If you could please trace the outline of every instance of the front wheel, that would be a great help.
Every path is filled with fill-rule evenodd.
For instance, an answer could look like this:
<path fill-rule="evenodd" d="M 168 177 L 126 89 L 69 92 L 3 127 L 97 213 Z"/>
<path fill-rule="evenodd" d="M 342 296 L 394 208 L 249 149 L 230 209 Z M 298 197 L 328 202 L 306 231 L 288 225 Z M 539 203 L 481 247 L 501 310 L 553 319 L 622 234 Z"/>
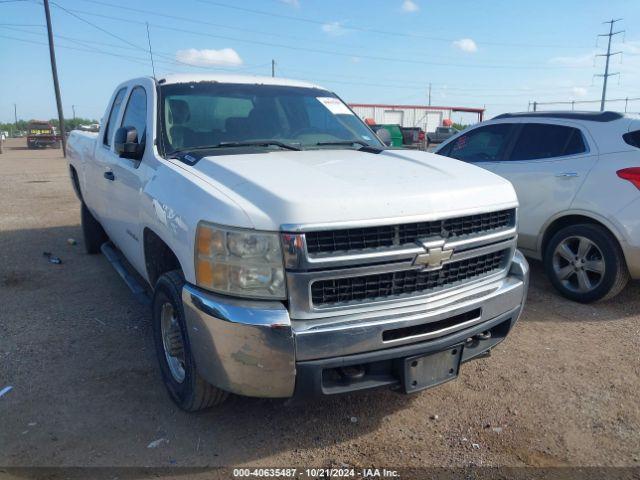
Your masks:
<path fill-rule="evenodd" d="M 193 412 L 209 408 L 222 403 L 227 398 L 228 393 L 209 384 L 198 374 L 192 354 L 187 332 L 181 295 L 184 284 L 184 279 L 180 271 L 172 271 L 162 275 L 158 280 L 155 287 L 152 306 L 152 322 L 155 347 L 163 381 L 173 401 L 182 409 L 189 412 Z"/>
<path fill-rule="evenodd" d="M 588 224 L 579 224 L 566 227 L 557 232 L 550 240 L 545 250 L 544 261 L 545 270 L 554 287 L 563 295 L 572 300 L 583 303 L 589 303 L 614 297 L 622 290 L 628 281 L 629 275 L 623 254 L 615 238 L 604 228 L 598 225 Z"/>

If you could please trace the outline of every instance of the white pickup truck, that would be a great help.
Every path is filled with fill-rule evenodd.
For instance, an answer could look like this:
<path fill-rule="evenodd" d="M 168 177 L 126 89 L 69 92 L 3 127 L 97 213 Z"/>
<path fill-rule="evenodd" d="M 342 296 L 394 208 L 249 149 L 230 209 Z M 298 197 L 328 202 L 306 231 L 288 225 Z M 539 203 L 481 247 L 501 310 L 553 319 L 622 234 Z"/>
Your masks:
<path fill-rule="evenodd" d="M 528 264 L 516 248 L 517 199 L 510 182 L 475 166 L 417 151 L 389 149 L 334 93 L 315 85 L 276 78 L 211 75 L 176 75 L 160 79 L 136 78 L 116 87 L 98 134 L 72 131 L 68 144 L 71 181 L 82 205 L 82 223 L 87 253 L 105 252 L 134 290 L 138 276 L 152 293 L 152 324 L 162 377 L 174 402 L 189 412 L 219 404 L 230 393 L 257 397 L 304 398 L 382 387 L 410 393 L 456 378 L 461 363 L 484 354 L 502 341 L 520 316 L 528 287 Z"/>

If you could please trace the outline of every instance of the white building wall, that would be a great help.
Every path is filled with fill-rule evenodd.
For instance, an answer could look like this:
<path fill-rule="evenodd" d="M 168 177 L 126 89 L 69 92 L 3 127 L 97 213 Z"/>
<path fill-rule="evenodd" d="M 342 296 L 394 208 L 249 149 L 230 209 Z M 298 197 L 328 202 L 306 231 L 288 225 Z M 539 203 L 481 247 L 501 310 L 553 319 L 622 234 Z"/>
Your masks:
<path fill-rule="evenodd" d="M 375 106 L 353 106 L 352 108 L 357 115 L 363 119 L 372 118 L 378 124 L 399 124 L 404 127 L 419 127 L 427 132 L 431 132 L 435 131 L 436 127 L 441 126 L 443 120 L 451 117 L 451 110 L 447 109 L 431 109 L 379 105 Z"/>

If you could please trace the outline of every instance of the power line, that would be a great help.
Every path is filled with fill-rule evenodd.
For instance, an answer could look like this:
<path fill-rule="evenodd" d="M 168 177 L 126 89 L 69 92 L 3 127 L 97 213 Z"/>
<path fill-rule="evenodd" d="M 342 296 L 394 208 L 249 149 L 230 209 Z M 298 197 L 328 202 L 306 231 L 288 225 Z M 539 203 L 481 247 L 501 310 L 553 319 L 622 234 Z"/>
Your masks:
<path fill-rule="evenodd" d="M 223 25 L 199 19 L 195 19 L 183 16 L 178 16 L 127 6 L 127 11 L 132 11 L 171 19 L 173 21 L 177 20 L 192 23 L 240 31 L 242 32 L 263 35 L 275 36 L 279 38 L 289 38 L 293 40 L 318 43 L 316 40 L 279 33 L 275 33 L 227 25 Z M 79 0 L 85 2 L 105 6 L 111 8 L 122 9 L 122 5 L 119 5 L 104 1 L 98 0 Z M 113 19 L 118 17 L 111 17 L 107 15 L 79 10 L 70 10 L 79 13 Z M 518 65 L 514 64 L 515 68 L 521 67 L 534 68 L 537 66 L 529 62 Z M 450 57 L 429 55 L 430 59 L 447 59 Z M 241 39 L 218 36 L 215 38 L 229 39 L 239 41 L 246 41 L 246 39 Z M 350 46 L 363 49 L 368 51 L 369 47 L 363 47 L 350 43 Z M 358 53 L 342 52 L 344 54 L 350 56 L 358 56 Z M 135 23 L 143 23 L 120 18 L 117 19 L 120 21 L 129 21 Z M 185 33 L 192 33 L 199 34 L 199 32 L 179 30 Z M 313 20 L 308 20 L 316 23 L 323 24 L 324 22 Z M 298 19 L 298 17 L 284 16 L 287 18 Z M 454 39 L 440 39 L 448 42 Z M 242 9 L 241 7 L 234 7 L 226 5 L 228 7 Z M 545 68 L 549 65 L 538 65 Z M 336 51 L 327 53 L 338 54 Z M 287 49 L 290 46 L 280 46 Z M 270 12 L 261 12 L 268 15 Z M 581 67 L 568 67 L 571 68 L 583 68 Z M 492 42 L 484 42 L 489 45 Z M 249 12 L 254 10 L 246 9 Z M 153 26 L 159 27 L 157 24 Z M 405 34 L 410 36 L 413 34 Z M 562 68 L 568 68 L 564 66 Z"/>
<path fill-rule="evenodd" d="M 148 66 L 148 60 L 145 58 L 131 56 L 118 53 L 109 52 L 93 47 L 85 45 L 83 42 L 68 37 L 64 37 L 59 35 L 55 35 L 56 38 L 63 38 L 68 41 L 84 46 L 86 48 L 81 48 L 65 45 L 57 45 L 57 49 L 63 49 L 81 52 L 92 53 L 109 56 L 141 65 Z M 47 43 L 38 41 L 19 38 L 0 34 L 0 38 L 3 38 L 20 42 L 38 45 L 47 45 Z M 177 62 L 160 60 L 154 62 L 172 66 L 181 65 Z M 233 69 L 235 70 L 213 67 L 201 67 L 214 70 L 233 71 L 237 71 L 237 69 Z M 266 66 L 266 64 L 247 66 L 245 70 L 250 68 L 253 69 Z M 176 73 L 174 72 L 168 71 L 168 73 Z"/>
<path fill-rule="evenodd" d="M 68 14 L 100 31 L 133 47 L 143 51 L 147 50 L 127 40 L 83 18 L 76 14 L 72 11 L 65 8 L 61 6 L 55 2 L 51 2 L 54 6 L 62 10 Z"/>
<path fill-rule="evenodd" d="M 351 58 L 356 57 L 372 60 L 388 62 L 395 62 L 422 65 L 435 66 L 444 66 L 458 68 L 489 69 L 526 69 L 526 70 L 543 68 L 564 69 L 584 69 L 591 67 L 579 66 L 571 66 L 540 64 L 464 64 L 444 62 L 433 62 L 421 60 L 413 58 L 405 58 L 394 56 L 382 56 L 352 52 L 343 52 L 332 50 L 313 48 L 308 48 L 292 45 L 261 41 L 215 34 L 183 29 L 159 24 L 148 23 L 155 28 L 179 32 L 185 34 L 221 39 L 249 44 L 304 52 Z M 73 10 L 75 12 L 81 13 L 85 15 L 106 18 L 113 20 L 142 25 L 146 23 L 126 18 L 88 12 Z"/>
<path fill-rule="evenodd" d="M 457 96 L 508 97 L 520 97 L 525 94 L 532 94 L 538 92 L 547 92 L 548 88 L 533 89 L 529 88 L 521 89 L 516 88 L 488 89 L 476 88 L 443 84 L 432 84 L 440 86 L 440 91 L 451 92 Z M 387 83 L 352 81 L 325 77 L 317 72 L 287 67 L 287 71 L 299 71 L 313 74 L 312 78 L 296 75 L 300 80 L 319 81 L 336 84 L 364 86 L 407 90 L 411 89 L 423 91 L 425 83 L 408 83 L 403 79 L 385 79 L 388 81 L 397 83 Z M 147 63 L 145 58 L 124 55 L 119 53 L 108 52 L 86 44 L 101 45 L 114 48 L 137 50 L 137 48 L 61 35 L 54 35 L 57 38 L 78 44 L 86 48 L 80 49 L 63 45 L 58 47 L 73 50 L 98 53 L 128 60 L 145 66 Z M 159 60 L 155 62 L 176 66 L 185 65 L 196 68 L 202 68 L 215 70 L 230 71 L 246 70 L 264 67 L 271 63 L 252 65 L 241 68 L 206 67 L 182 63 L 173 60 L 170 54 L 157 51 L 153 53 L 170 59 L 166 61 Z M 335 75 L 342 78 L 360 79 L 369 77 L 341 75 Z M 9 27 L 4 27 L 12 30 L 33 35 L 41 35 L 34 32 L 27 32 Z M 570 90 L 575 87 L 553 87 L 554 90 Z M 13 37 L 2 37 L 22 41 L 29 41 Z M 507 92 L 522 92 L 516 94 Z"/>
<path fill-rule="evenodd" d="M 136 50 L 147 52 L 145 48 L 135 44 L 121 37 L 78 15 L 71 10 L 65 8 L 54 2 L 51 2 L 55 7 L 60 9 L 77 19 L 106 34 L 132 47 Z M 192 67 L 203 67 L 201 66 L 193 65 L 173 58 L 173 56 L 169 54 L 163 54 L 164 58 L 170 58 L 172 63 L 177 64 L 183 64 Z M 152 69 L 154 68 L 153 63 L 153 56 L 151 53 L 151 59 Z M 145 24 L 147 31 L 148 36 L 148 23 Z"/>
<path fill-rule="evenodd" d="M 202 3 L 249 13 L 318 25 L 323 25 L 329 22 L 306 17 L 302 17 L 282 14 L 261 10 L 253 9 L 211 0 L 196 0 Z M 452 38 L 436 37 L 404 32 L 378 29 L 349 25 L 340 25 L 343 29 L 384 35 L 406 37 L 450 43 L 458 39 Z M 508 43 L 485 41 L 480 41 L 475 43 L 494 46 L 522 48 L 520 47 L 533 48 L 582 48 L 586 49 L 592 47 L 580 46 L 573 46 L 553 44 L 538 44 Z"/>
<path fill-rule="evenodd" d="M 609 65 L 611 56 L 622 54 L 621 51 L 611 53 L 612 38 L 616 35 L 623 33 L 625 30 L 621 30 L 614 33 L 613 29 L 615 24 L 623 19 L 613 19 L 602 23 L 610 25 L 609 33 L 605 34 L 600 34 L 599 37 L 605 36 L 608 37 L 607 53 L 598 55 L 599 56 L 606 57 L 604 74 L 594 75 L 603 78 L 603 86 L 601 102 L 601 111 L 604 111 L 605 107 L 608 77 L 621 74 L 619 72 L 613 73 L 609 73 Z"/>
<path fill-rule="evenodd" d="M 190 23 L 243 32 L 270 36 L 282 39 L 286 38 L 297 41 L 302 41 L 318 43 L 328 43 L 305 37 L 296 36 L 279 32 L 269 32 L 262 30 L 258 30 L 216 23 L 200 19 L 191 18 L 183 16 L 178 16 L 171 14 L 167 14 L 155 11 L 137 8 L 127 5 L 126 10 L 130 11 L 170 19 L 172 22 L 179 21 Z M 123 6 L 104 1 L 96 0 L 79 0 L 84 2 L 104 6 L 115 9 L 122 10 Z M 81 11 L 75 10 L 76 12 L 87 13 Z M 366 47 L 360 46 L 360 48 L 368 48 Z"/>

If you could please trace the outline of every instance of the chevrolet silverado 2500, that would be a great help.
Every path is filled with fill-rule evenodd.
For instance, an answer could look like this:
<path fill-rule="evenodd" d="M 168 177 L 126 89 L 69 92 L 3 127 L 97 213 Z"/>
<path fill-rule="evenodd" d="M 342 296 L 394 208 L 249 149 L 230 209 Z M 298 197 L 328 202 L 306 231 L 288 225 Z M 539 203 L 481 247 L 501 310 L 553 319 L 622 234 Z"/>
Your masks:
<path fill-rule="evenodd" d="M 476 166 L 418 151 L 388 149 L 334 93 L 315 85 L 275 78 L 178 75 L 160 79 L 136 78 L 116 87 L 98 133 L 73 131 L 69 140 L 70 175 L 81 204 L 81 218 L 87 252 L 121 256 L 120 272 L 132 286 L 135 272 L 148 283 L 152 296 L 153 332 L 162 378 L 173 400 L 183 409 L 193 411 L 220 403 L 229 392 L 253 397 L 300 398 L 384 387 L 410 393 L 456 378 L 461 363 L 486 353 L 506 337 L 522 311 L 528 286 L 528 265 L 516 248 L 517 198 L 509 182 Z"/>

